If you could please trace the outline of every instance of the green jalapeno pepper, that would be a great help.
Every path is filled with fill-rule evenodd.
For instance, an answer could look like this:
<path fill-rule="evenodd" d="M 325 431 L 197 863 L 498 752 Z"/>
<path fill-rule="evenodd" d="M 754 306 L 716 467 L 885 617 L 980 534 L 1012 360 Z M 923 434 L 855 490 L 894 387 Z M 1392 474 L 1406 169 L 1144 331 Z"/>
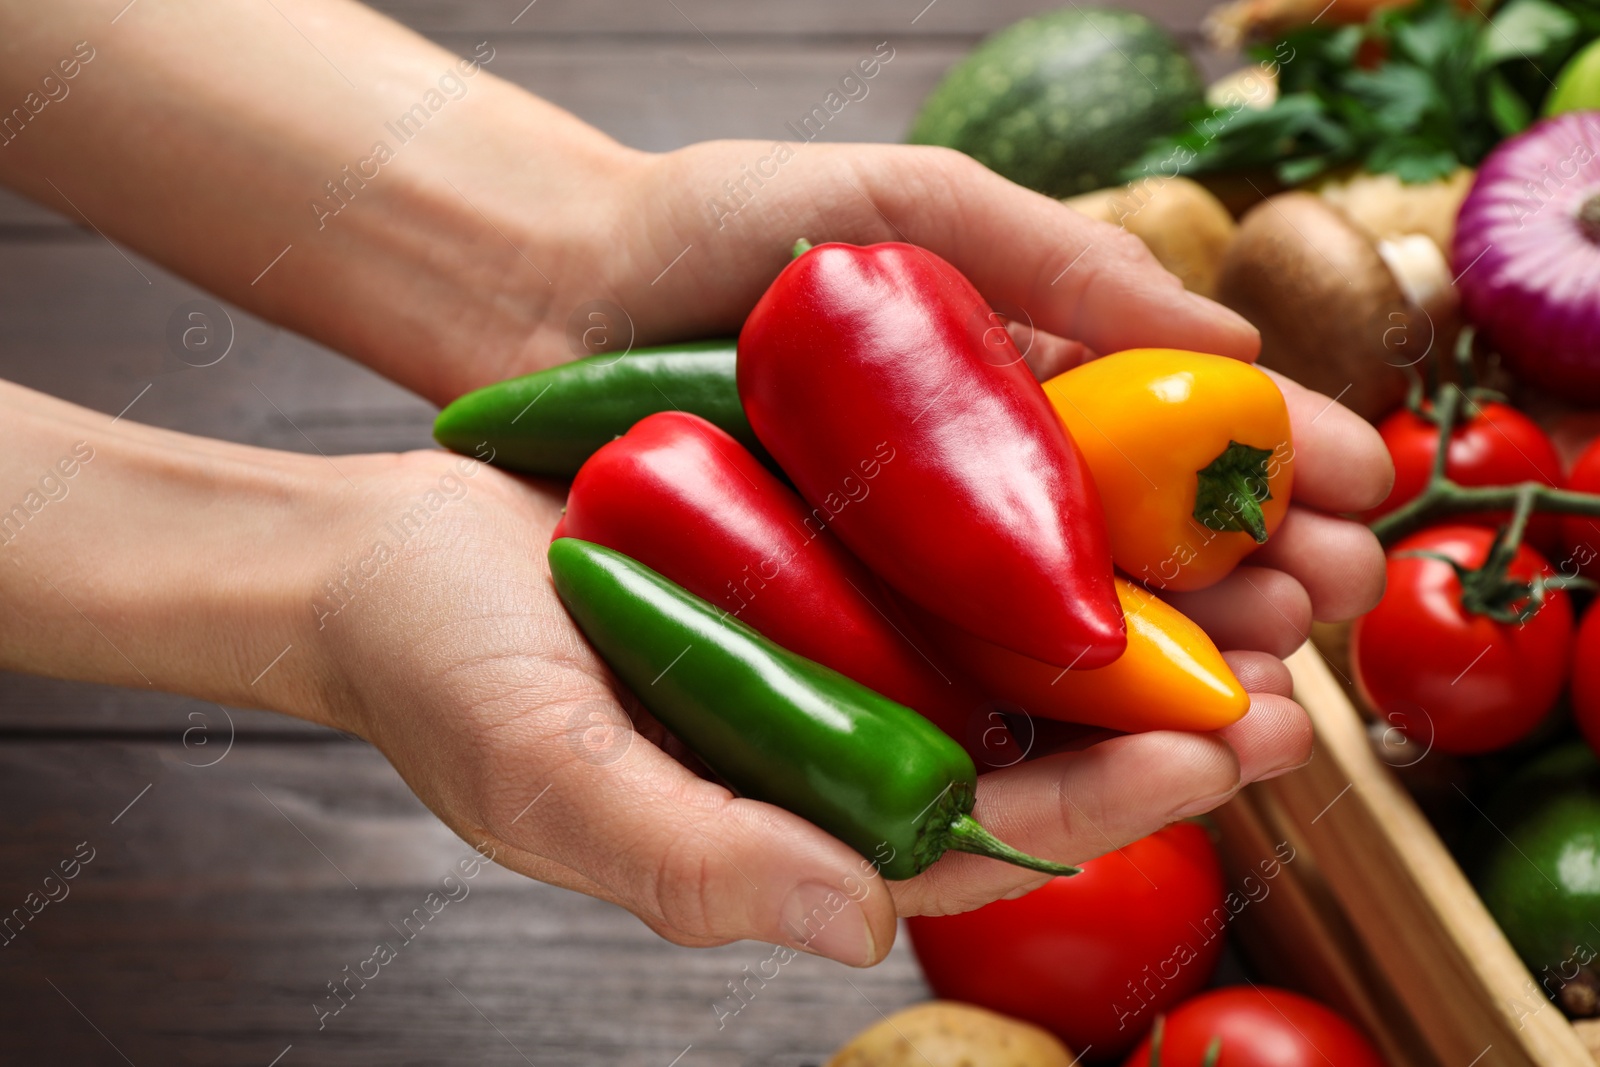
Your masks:
<path fill-rule="evenodd" d="M 1075 868 L 1029 856 L 999 841 L 972 818 L 977 771 L 962 747 L 923 717 L 840 674 L 778 646 L 748 626 L 621 553 L 576 538 L 558 538 L 548 552 L 557 593 L 590 642 L 647 708 L 732 788 L 743 796 L 772 803 L 814 823 L 878 864 L 885 878 L 904 879 L 923 872 L 949 849 L 972 852 L 1051 874 L 1076 874 Z"/>
<path fill-rule="evenodd" d="M 601 354 L 488 386 L 458 398 L 441 412 L 434 423 L 434 438 L 446 447 L 525 474 L 569 479 L 595 450 L 630 429 L 640 419 L 659 411 L 680 410 L 699 415 L 730 433 L 766 462 L 766 456 L 745 418 L 735 386 L 735 339 L 723 339 L 636 350 L 623 355 Z"/>

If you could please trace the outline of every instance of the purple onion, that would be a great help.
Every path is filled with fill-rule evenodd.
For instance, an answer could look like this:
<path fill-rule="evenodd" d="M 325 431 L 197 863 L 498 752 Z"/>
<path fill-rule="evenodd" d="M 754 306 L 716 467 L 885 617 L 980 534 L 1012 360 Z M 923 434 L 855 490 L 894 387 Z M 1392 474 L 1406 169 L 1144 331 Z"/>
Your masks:
<path fill-rule="evenodd" d="M 1574 400 L 1600 402 L 1600 110 L 1559 114 L 1498 145 L 1482 163 L 1459 214 L 1453 248 L 1453 266 L 1466 315 L 1523 379 Z"/>

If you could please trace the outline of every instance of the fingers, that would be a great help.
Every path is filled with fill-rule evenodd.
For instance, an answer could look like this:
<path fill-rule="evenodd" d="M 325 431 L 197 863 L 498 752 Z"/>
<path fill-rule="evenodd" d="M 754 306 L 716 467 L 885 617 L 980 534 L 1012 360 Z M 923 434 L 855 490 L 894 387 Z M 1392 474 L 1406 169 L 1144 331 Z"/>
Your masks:
<path fill-rule="evenodd" d="M 960 154 L 943 149 L 900 148 L 881 152 L 863 167 L 870 197 L 903 239 L 927 248 L 952 262 L 1004 314 L 1008 305 L 1024 308 L 1039 328 L 1106 353 L 1142 346 L 1187 348 L 1252 360 L 1260 347 L 1257 331 L 1234 312 L 1189 292 L 1153 258 L 1141 241 L 1118 228 L 1089 219 L 1056 201 L 1013 184 Z"/>
<path fill-rule="evenodd" d="M 1294 506 L 1266 545 L 1248 557 L 1253 565 L 1277 568 L 1300 582 L 1310 599 L 1312 617 L 1319 621 L 1340 621 L 1351 619 L 1373 608 L 1381 597 L 1385 579 L 1384 552 L 1375 536 L 1362 524 L 1325 515 Z"/>
<path fill-rule="evenodd" d="M 1177 819 L 1209 810 L 1225 801 L 1240 787 L 1239 764 L 1232 747 L 1219 736 L 1160 731 L 1112 738 L 1083 751 L 1057 754 L 980 777 L 975 817 L 1002 840 L 1035 855 L 1064 862 L 1082 862 L 1144 836 Z M 950 853 L 919 878 L 891 886 L 896 901 L 904 914 L 947 914 L 968 910 L 1041 880 L 1037 874 L 983 857 Z"/>
<path fill-rule="evenodd" d="M 1379 504 L 1388 494 L 1394 478 L 1393 464 L 1378 431 L 1360 416 L 1322 394 L 1305 388 L 1280 374 L 1263 368 L 1276 382 L 1283 393 L 1290 416 L 1295 450 L 1293 495 L 1297 503 L 1329 512 L 1359 512 Z"/>
<path fill-rule="evenodd" d="M 1286 666 L 1279 659 L 1262 654 L 1233 652 L 1224 656 L 1241 682 L 1251 693 L 1251 708 L 1241 720 L 1216 732 L 1233 749 L 1239 762 L 1241 779 L 1246 782 L 1269 778 L 1303 765 L 1310 756 L 1312 733 L 1310 721 L 1303 709 L 1291 699 L 1292 679 Z"/>
<path fill-rule="evenodd" d="M 1008 328 L 1024 359 L 1038 380 L 1042 382 L 1095 358 L 1096 354 L 1081 343 L 1063 339 L 1045 331 L 1011 319 Z"/>
<path fill-rule="evenodd" d="M 683 945 L 708 945 L 751 939 L 822 955 L 856 967 L 874 963 L 890 949 L 895 933 L 895 909 L 881 877 L 857 852 L 799 817 L 771 805 L 734 797 L 722 786 L 703 780 L 636 734 L 601 749 L 588 748 L 572 734 L 598 728 L 588 714 L 574 717 L 558 709 L 543 708 L 502 725 L 488 747 L 478 780 L 493 784 L 478 800 L 479 818 L 489 834 L 510 846 L 515 868 L 548 877 L 547 864 L 558 865 L 636 914 L 664 936 Z"/>
<path fill-rule="evenodd" d="M 1229 651 L 1224 654 L 1224 659 L 1242 686 L 1252 694 L 1273 694 L 1286 697 L 1292 695 L 1293 689 L 1292 675 L 1281 658 L 1266 653 L 1247 651 Z"/>
<path fill-rule="evenodd" d="M 1312 601 L 1306 589 L 1296 578 L 1283 571 L 1260 566 L 1241 566 L 1217 584 L 1195 592 L 1162 592 L 1161 597 L 1203 628 L 1220 649 L 1263 652 L 1282 659 L 1305 642 L 1313 615 Z"/>

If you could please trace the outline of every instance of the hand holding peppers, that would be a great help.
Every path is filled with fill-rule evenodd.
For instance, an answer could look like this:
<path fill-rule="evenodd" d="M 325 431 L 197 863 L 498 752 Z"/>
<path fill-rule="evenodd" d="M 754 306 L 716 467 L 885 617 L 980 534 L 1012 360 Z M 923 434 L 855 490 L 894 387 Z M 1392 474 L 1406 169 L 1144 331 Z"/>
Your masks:
<path fill-rule="evenodd" d="M 1106 834 L 1118 842 L 1142 835 L 1181 811 L 1198 810 L 1211 805 L 1237 785 L 1241 764 L 1246 777 L 1255 777 L 1287 766 L 1285 753 L 1300 746 L 1304 733 L 1304 718 L 1295 718 L 1291 702 L 1270 695 L 1278 683 L 1267 678 L 1264 687 L 1270 692 L 1257 696 L 1257 714 L 1210 736 L 1159 730 L 1146 734 L 1135 734 L 1100 743 L 1085 752 L 1030 760 L 984 776 L 977 782 L 978 810 L 1003 837 L 1042 849 L 1039 827 L 1056 823 L 1055 817 L 1034 801 L 1047 794 L 1064 804 L 1076 793 L 1078 804 L 1092 804 L 1099 813 L 1094 841 L 1044 849 L 1048 854 L 1071 856 L 1100 851 Z M 671 550 L 655 559 L 660 567 L 677 570 L 680 580 L 687 584 L 715 578 L 727 595 L 726 561 L 718 557 L 715 545 L 743 551 L 756 543 L 737 522 L 730 530 L 723 517 L 729 515 L 750 516 L 750 502 L 768 500 L 767 492 L 752 492 L 749 484 L 730 492 L 725 485 L 708 494 L 702 486 L 668 486 L 664 480 L 652 486 L 657 460 L 663 461 L 660 470 L 668 470 L 680 444 L 668 435 L 647 448 L 642 437 L 602 448 L 607 454 L 628 458 L 622 467 L 613 466 L 603 492 L 595 492 L 595 484 L 575 495 L 567 526 L 568 531 L 586 520 L 599 526 L 589 526 L 593 536 L 627 543 L 630 552 L 646 555 L 659 550 L 658 539 Z M 909 881 L 893 883 L 895 904 L 905 913 L 966 907 L 971 901 L 990 899 L 992 895 L 1019 884 L 1006 867 L 973 857 L 956 857 L 937 864 L 925 874 Z M 877 436 L 868 444 L 886 444 L 881 454 L 869 449 L 867 470 L 861 470 L 858 462 L 853 481 L 833 500 L 825 494 L 803 506 L 799 521 L 805 536 L 810 536 L 807 520 L 817 527 L 819 516 L 838 532 L 837 514 L 863 502 L 863 482 L 874 491 L 886 484 L 881 480 L 896 472 L 895 464 L 906 456 L 902 451 L 891 451 L 886 436 Z M 1308 469 L 1307 484 L 1313 486 L 1313 503 L 1336 510 L 1356 510 L 1369 504 L 1365 475 L 1329 489 L 1325 454 L 1323 472 L 1316 480 L 1322 487 L 1319 493 L 1310 475 L 1320 473 L 1313 467 Z M 740 594 L 723 605 L 727 611 L 739 611 L 741 618 L 752 618 L 761 596 L 778 591 L 770 565 L 760 577 L 768 584 L 735 580 L 735 591 Z M 1155 677 L 1169 664 L 1159 659 L 1143 659 L 1137 654 L 1123 664 L 1121 688 L 1104 689 L 1093 699 L 1108 706 L 1114 702 L 1103 694 L 1136 691 L 1146 678 L 1133 678 L 1126 669 L 1141 662 L 1156 667 Z M 891 629 L 898 629 L 909 646 L 930 652 L 953 681 L 957 672 L 943 662 L 926 640 L 894 610 L 894 605 L 888 604 Z M 1132 586 L 1112 586 L 1122 606 L 1138 602 L 1139 608 L 1130 608 L 1137 637 L 1140 620 L 1159 617 L 1141 605 L 1162 604 Z M 914 551 L 918 546 L 909 539 L 914 536 L 936 542 L 941 535 L 936 524 L 925 520 L 920 529 L 897 529 L 885 550 L 890 555 L 907 547 Z M 985 339 L 1000 348 L 1010 345 L 1000 320 L 979 303 L 979 354 Z M 694 464 L 702 475 L 718 471 L 727 474 L 743 469 L 743 458 L 730 464 L 720 450 L 701 450 Z M 1221 709 L 1220 722 L 1232 714 L 1229 698 L 1237 694 L 1237 686 L 1224 666 L 1210 673 L 1217 682 L 1215 709 Z M 637 491 L 632 500 L 640 504 L 648 497 L 656 502 L 649 510 L 666 503 L 671 522 L 651 522 L 645 515 L 630 519 L 627 513 L 630 482 Z M 805 812 L 809 819 L 825 820 L 831 817 L 807 805 L 827 798 L 812 792 L 786 796 L 770 795 L 784 806 Z M 1349 433 L 1347 414 L 1335 405 L 1314 436 L 1325 445 L 1329 436 Z M 812 621 L 810 626 L 800 625 L 787 632 L 786 643 L 798 643 L 810 638 L 825 648 L 831 642 L 815 633 L 823 614 L 808 614 L 802 609 L 801 614 Z M 871 747 L 890 752 L 894 746 L 881 744 L 859 748 L 848 744 L 839 762 L 859 766 L 859 760 L 872 758 Z M 1210 591 L 1187 594 L 1213 625 L 1217 616 Z M 693 703 L 704 709 L 722 699 L 725 686 L 707 685 Z M 1316 405 L 1307 415 L 1319 415 L 1328 402 L 1297 390 L 1291 395 L 1300 408 Z M 913 427 L 921 423 L 916 411 L 896 410 L 892 404 L 879 408 L 876 414 L 900 418 Z M 987 449 L 984 418 L 973 418 L 965 427 L 968 437 Z M 1206 666 L 1208 644 L 1196 644 L 1189 650 L 1189 666 Z M 870 896 L 862 903 L 874 916 L 870 925 L 877 931 L 884 917 Z M 982 583 L 982 574 L 966 573 L 954 576 L 970 589 Z M 648 678 L 635 678 L 630 687 L 640 691 L 651 689 L 659 670 Z M 611 643 L 611 655 L 622 661 L 638 651 Z M 1045 399 L 1037 385 L 1024 379 L 1011 385 L 1030 385 L 1034 401 Z M 763 622 L 769 628 L 783 625 L 782 612 L 774 611 L 774 617 Z M 785 593 L 795 606 L 805 603 L 798 588 Z M 1020 658 L 1016 652 L 997 645 L 987 646 L 1006 656 Z M 961 435 L 947 426 L 946 445 L 959 440 Z M 880 592 L 863 588 L 866 601 L 877 602 Z M 1036 665 L 1059 676 L 1062 671 L 1043 661 L 1036 661 Z M 1367 468 L 1359 454 L 1351 465 L 1355 473 Z M 879 813 L 857 810 L 851 817 L 873 819 Z M 1262 687 L 1264 681 L 1253 667 L 1251 674 L 1240 676 L 1257 679 L 1251 684 Z M 774 843 L 773 849 L 784 848 L 784 855 L 799 842 L 790 837 L 785 847 Z M 1107 672 L 1094 680 L 1102 685 L 1120 672 Z M 727 811 L 756 811 L 737 801 Z M 1165 631 L 1182 643 L 1182 626 Z M 832 641 L 835 653 L 843 653 L 848 641 Z M 1002 403 L 988 410 L 1015 413 L 1014 408 Z M 1173 688 L 1174 702 L 1182 700 L 1183 687 L 1181 683 Z M 936 596 L 944 575 L 930 585 L 930 596 Z M 1164 617 L 1173 626 L 1184 621 L 1173 612 Z M 1060 838 L 1063 827 L 1044 835 L 1049 841 Z M 1281 554 L 1292 555 L 1294 537 L 1288 540 Z M 1108 556 L 1110 539 L 1102 532 L 1102 549 Z M 686 422 L 681 415 L 655 420 L 668 425 L 675 419 Z M 969 471 L 968 487 L 979 483 L 975 471 Z M 768 756 L 782 764 L 787 757 L 768 751 Z M 1204 669 L 1190 679 L 1203 686 Z M 819 692 L 814 678 L 805 684 L 810 692 Z M 792 470 L 784 470 L 798 485 L 803 480 Z M 618 426 L 611 432 L 627 436 L 627 426 Z M 1209 798 L 1179 802 L 1179 795 Z M 854 834 L 840 823 L 835 833 Z M 768 608 L 783 601 L 775 596 L 768 599 Z M 856 959 L 853 951 L 845 951 L 839 958 Z M 964 631 L 957 632 L 970 643 L 976 639 Z M 1151 641 L 1146 647 L 1161 648 L 1161 641 Z M 704 748 L 710 743 L 702 736 L 697 745 Z M 845 563 L 839 573 L 847 573 L 852 564 Z M 603 460 L 596 468 L 596 473 L 607 468 Z M 894 807 L 884 800 L 884 814 Z M 1110 559 L 1102 559 L 1108 576 Z M 850 669 L 859 673 L 867 669 L 859 665 Z M 873 684 L 886 688 L 889 683 L 879 680 Z M 1005 477 L 990 479 L 1012 485 Z M 726 837 L 719 848 L 731 848 Z M 876 958 L 877 950 L 869 950 L 868 958 Z M 627 679 L 630 669 L 618 670 Z M 745 563 L 734 570 L 742 575 Z M 872 250 L 850 250 L 852 255 Z M 1182 666 L 1174 677 L 1181 681 Z M 1077 682 L 1081 676 L 1075 673 L 1070 681 Z M 1050 816 L 1041 823 L 1040 813 Z M 1085 680 L 1093 672 L 1081 672 Z M 712 595 L 716 589 L 703 586 Z M 717 899 L 727 901 L 726 892 Z M 1239 583 L 1222 583 L 1229 588 Z M 1232 660 L 1236 665 L 1249 660 Z M 658 702 L 661 695 L 650 693 Z M 1226 603 L 1226 593 L 1218 604 Z M 839 589 L 836 580 L 830 588 Z M 781 395 L 774 403 L 781 406 Z M 753 790 L 751 796 L 764 795 Z M 1053 415 L 1046 403 L 1044 410 Z"/>

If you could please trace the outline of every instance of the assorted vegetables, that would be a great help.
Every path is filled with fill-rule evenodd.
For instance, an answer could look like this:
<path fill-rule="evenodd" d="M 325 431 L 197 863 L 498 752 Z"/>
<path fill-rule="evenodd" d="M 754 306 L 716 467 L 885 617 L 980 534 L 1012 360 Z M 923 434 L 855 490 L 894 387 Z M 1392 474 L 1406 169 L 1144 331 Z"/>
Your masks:
<path fill-rule="evenodd" d="M 1204 827 L 1183 822 L 1076 869 L 1004 845 L 971 818 L 978 772 L 1041 754 L 1011 726 L 1045 719 L 1116 731 L 1223 729 L 1247 713 L 1250 699 L 1207 634 L 1156 594 L 1210 587 L 1275 534 L 1291 501 L 1295 455 L 1283 393 L 1257 368 L 1201 352 L 1144 349 L 1106 355 L 1039 385 L 999 316 L 951 264 L 908 244 L 801 243 L 733 340 L 602 355 L 483 389 L 449 405 L 435 427 L 440 443 L 526 474 L 573 480 L 548 561 L 562 603 L 619 680 L 731 789 L 803 816 L 900 880 L 957 849 L 1068 877 L 964 915 L 909 920 L 912 941 L 935 994 L 953 999 L 892 1016 L 839 1051 L 833 1065 L 1070 1063 L 1127 1056 L 1126 1066 L 1379 1065 L 1369 1039 L 1331 1010 L 1288 991 L 1254 986 L 1209 991 L 1230 910 L 1222 870 Z M 1585 575 L 1600 575 L 1600 442 L 1565 475 L 1560 453 L 1504 372 L 1563 401 L 1600 402 L 1600 12 L 1582 0 L 1511 0 L 1487 10 L 1443 0 L 1240 0 L 1215 13 L 1212 31 L 1260 39 L 1253 64 L 1206 92 L 1183 50 L 1138 14 L 1072 6 L 1002 30 L 953 70 L 925 104 L 910 139 L 961 149 L 1003 174 L 1140 237 L 1194 291 L 1215 296 L 1261 328 L 1262 361 L 1376 421 L 1398 471 L 1390 496 L 1365 516 L 1388 551 L 1385 597 L 1350 630 L 1351 675 L 1371 715 L 1481 786 L 1531 758 L 1488 809 L 1505 834 L 1461 847 L 1485 901 L 1548 992 L 1570 1015 L 1600 1015 L 1600 971 L 1576 958 L 1600 883 L 1600 764 L 1575 735 L 1600 752 L 1600 615 Z M 1175 979 L 1144 981 L 1179 955 Z"/>
<path fill-rule="evenodd" d="M 1569 1016 L 1600 1016 L 1600 976 L 1582 950 L 1591 938 L 1600 828 L 1592 750 L 1560 744 L 1575 733 L 1600 747 L 1600 613 L 1591 602 L 1575 632 L 1577 609 L 1590 597 L 1600 515 L 1600 444 L 1592 445 L 1565 479 L 1556 447 L 1536 421 L 1476 382 L 1475 335 L 1468 330 L 1456 352 L 1454 379 L 1425 392 L 1420 375 L 1406 405 L 1379 426 L 1398 473 L 1390 497 L 1367 518 L 1389 549 L 1384 599 L 1350 629 L 1350 653 L 1355 685 L 1385 731 L 1401 734 L 1431 763 L 1430 776 L 1463 779 L 1485 795 L 1480 803 L 1464 790 L 1445 799 L 1470 801 L 1461 814 L 1479 827 L 1476 835 L 1450 834 L 1492 912 L 1545 991 Z M 1534 758 L 1507 781 L 1506 768 Z M 1435 360 L 1425 368 L 1432 379 L 1442 376 Z"/>
<path fill-rule="evenodd" d="M 1105 360 L 1130 387 L 1113 396 L 1115 423 L 1090 367 L 1040 387 L 1000 318 L 954 268 L 922 248 L 893 243 L 862 247 L 802 242 L 745 322 L 731 369 L 722 343 L 597 358 L 478 391 L 440 414 L 439 440 L 524 472 L 557 473 L 579 463 L 547 556 L 558 595 L 590 643 L 647 709 L 732 789 L 802 816 L 855 848 L 889 878 L 912 878 L 953 848 L 1056 874 L 1076 869 L 1023 854 L 995 839 L 971 818 L 978 766 L 1007 767 L 1035 754 L 1032 728 L 1020 745 L 1009 724 L 1034 717 L 1127 730 L 1220 729 L 1245 715 L 1250 699 L 1204 631 L 1141 586 L 1155 585 L 1112 549 L 1113 531 L 1139 553 L 1138 524 L 1197 545 L 1180 587 L 1198 588 L 1221 579 L 1277 526 L 1290 497 L 1292 449 L 1283 398 L 1270 379 L 1244 364 L 1190 351 L 1129 352 Z M 1072 419 L 1085 410 L 1106 416 L 1112 448 L 1130 449 L 1170 486 L 1159 495 L 1123 492 L 1119 484 L 1145 475 L 1120 468 L 1098 441 L 1086 461 Z M 660 409 L 674 383 L 706 413 Z M 773 470 L 735 438 L 754 434 Z"/>

